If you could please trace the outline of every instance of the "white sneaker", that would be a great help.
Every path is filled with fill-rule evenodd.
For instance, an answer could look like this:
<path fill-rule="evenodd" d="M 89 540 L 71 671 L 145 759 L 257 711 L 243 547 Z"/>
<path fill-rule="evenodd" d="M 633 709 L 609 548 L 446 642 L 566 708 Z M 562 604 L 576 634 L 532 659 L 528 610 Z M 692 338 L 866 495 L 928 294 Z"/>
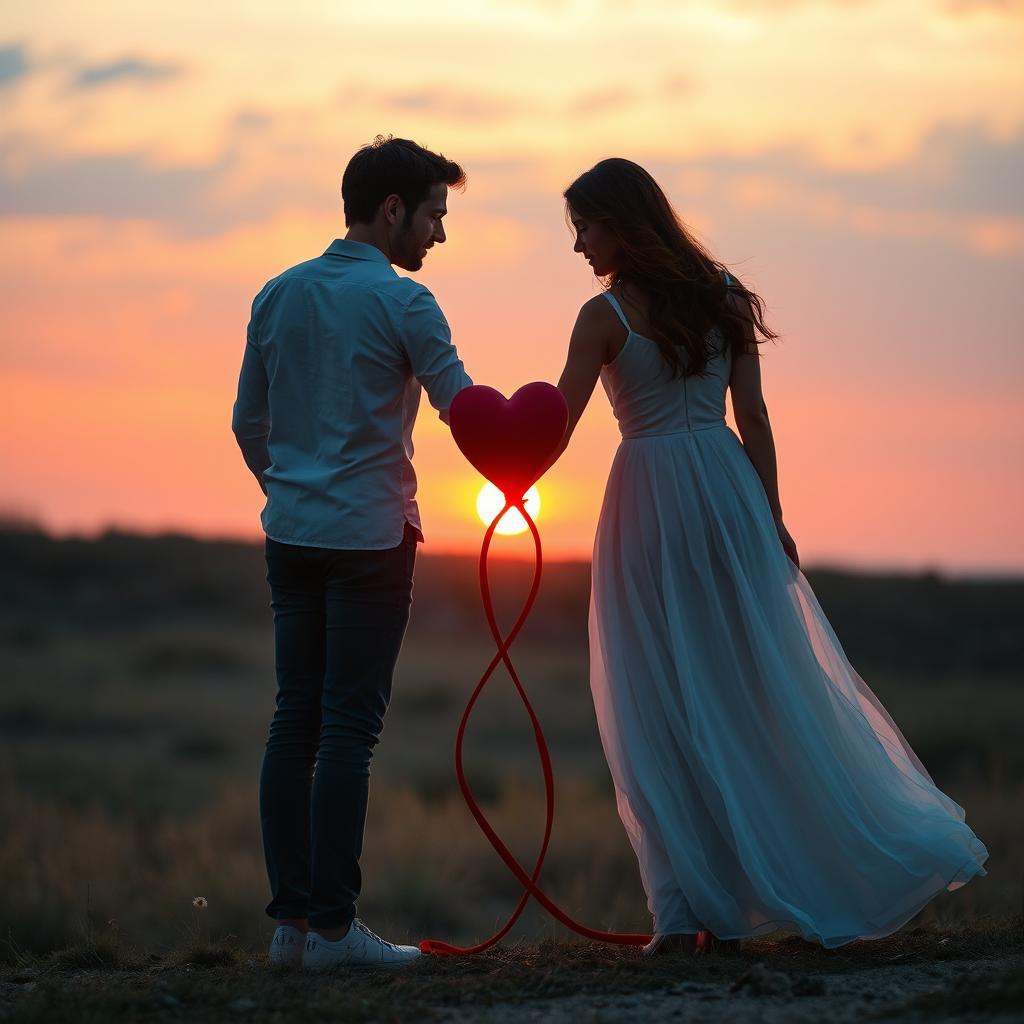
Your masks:
<path fill-rule="evenodd" d="M 404 966 L 420 959 L 422 954 L 418 947 L 390 943 L 375 934 L 356 917 L 345 937 L 333 941 L 325 939 L 313 929 L 307 933 L 302 965 L 305 970 L 316 971 L 330 970 L 339 967 L 364 968 L 391 968 Z"/>
<path fill-rule="evenodd" d="M 305 933 L 291 926 L 279 925 L 272 938 L 269 951 L 269 960 L 272 965 L 278 965 L 301 966 L 306 937 Z"/>

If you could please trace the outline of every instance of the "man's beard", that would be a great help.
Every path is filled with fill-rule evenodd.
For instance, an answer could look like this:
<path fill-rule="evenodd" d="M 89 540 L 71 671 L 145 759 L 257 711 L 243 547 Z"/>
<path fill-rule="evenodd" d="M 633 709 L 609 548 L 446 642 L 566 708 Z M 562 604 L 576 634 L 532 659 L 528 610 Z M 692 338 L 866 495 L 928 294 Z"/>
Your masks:
<path fill-rule="evenodd" d="M 396 238 L 393 247 L 393 253 L 400 258 L 394 261 L 404 269 L 413 272 L 418 271 L 423 266 L 423 260 L 419 253 L 423 247 L 416 244 L 413 238 L 411 229 L 406 229 Z"/>

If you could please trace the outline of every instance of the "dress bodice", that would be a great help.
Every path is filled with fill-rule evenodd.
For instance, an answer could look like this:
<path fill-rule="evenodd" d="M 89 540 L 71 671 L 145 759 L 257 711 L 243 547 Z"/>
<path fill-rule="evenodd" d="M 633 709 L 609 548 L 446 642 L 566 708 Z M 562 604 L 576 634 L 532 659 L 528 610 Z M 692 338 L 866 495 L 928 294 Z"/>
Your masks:
<path fill-rule="evenodd" d="M 677 433 L 725 425 L 725 394 L 731 373 L 731 351 L 721 330 L 715 326 L 709 336 L 715 352 L 708 359 L 704 376 L 674 377 L 654 341 L 632 330 L 616 298 L 608 291 L 605 296 L 612 305 L 628 332 L 624 346 L 616 357 L 601 369 L 601 380 L 624 438 Z"/>

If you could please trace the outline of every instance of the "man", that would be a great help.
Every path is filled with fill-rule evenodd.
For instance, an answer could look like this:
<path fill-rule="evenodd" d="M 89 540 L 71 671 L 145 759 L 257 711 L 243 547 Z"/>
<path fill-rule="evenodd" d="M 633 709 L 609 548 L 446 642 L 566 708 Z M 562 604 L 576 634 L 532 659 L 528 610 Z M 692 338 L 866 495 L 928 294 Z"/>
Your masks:
<path fill-rule="evenodd" d="M 267 497 L 262 517 L 274 620 L 278 695 L 260 776 L 260 811 L 264 851 L 272 896 L 265 912 L 280 923 L 271 945 L 271 960 L 318 970 L 346 964 L 396 966 L 418 959 L 419 949 L 385 942 L 356 918 L 370 761 L 390 698 L 393 672 L 408 621 L 417 540 L 421 541 L 411 434 L 423 387 L 444 422 L 454 395 L 472 383 L 451 341 L 448 325 L 429 289 L 395 273 L 391 265 L 417 272 L 433 245 L 444 242 L 447 189 L 465 185 L 460 166 L 405 139 L 379 137 L 353 156 L 341 180 L 347 236 L 334 241 L 323 255 L 291 268 L 269 282 L 254 299 L 231 426 L 244 457 Z"/>

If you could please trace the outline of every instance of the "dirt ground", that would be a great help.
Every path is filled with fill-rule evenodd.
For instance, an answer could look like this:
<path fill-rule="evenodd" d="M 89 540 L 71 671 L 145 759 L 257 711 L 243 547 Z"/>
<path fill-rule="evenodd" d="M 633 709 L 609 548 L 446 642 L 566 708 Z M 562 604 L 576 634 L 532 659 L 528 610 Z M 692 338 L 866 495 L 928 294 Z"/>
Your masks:
<path fill-rule="evenodd" d="M 293 969 L 270 968 L 265 956 L 209 951 L 193 959 L 90 967 L 51 962 L 9 968 L 0 975 L 0 1022 L 15 1024 L 102 1024 L 107 1021 L 336 1021 L 439 1022 L 443 1024 L 608 1024 L 620 1021 L 679 1021 L 685 1024 L 809 1024 L 874 1020 L 915 1022 L 990 1021 L 1019 1024 L 1024 1018 L 1024 952 L 1003 944 L 971 955 L 941 947 L 938 957 L 910 947 L 861 960 L 768 946 L 768 955 L 741 955 L 651 963 L 625 952 L 554 944 L 510 949 L 465 960 L 431 958 L 402 971 L 364 971 L 312 976 Z"/>
<path fill-rule="evenodd" d="M 463 1007 L 440 1018 L 448 1024 L 525 1024 L 532 1021 L 547 1024 L 608 1024 L 620 1021 L 677 1021 L 685 1024 L 810 1024 L 818 1022 L 900 1021 L 939 1024 L 949 1021 L 991 1021 L 1018 1024 L 1024 1020 L 1024 958 L 1013 957 L 1002 960 L 889 966 L 835 974 L 798 975 L 756 966 L 729 982 L 682 982 L 662 991 L 624 994 L 582 995 L 491 1007 Z M 1015 997 L 1005 991 L 1016 976 Z"/>

